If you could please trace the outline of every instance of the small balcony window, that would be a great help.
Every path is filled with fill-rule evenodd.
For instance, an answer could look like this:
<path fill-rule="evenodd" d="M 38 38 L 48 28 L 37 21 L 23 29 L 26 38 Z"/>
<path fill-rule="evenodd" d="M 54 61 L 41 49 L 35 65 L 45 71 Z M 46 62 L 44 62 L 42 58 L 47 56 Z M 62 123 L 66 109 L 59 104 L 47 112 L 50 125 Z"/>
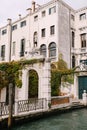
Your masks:
<path fill-rule="evenodd" d="M 16 30 L 17 29 L 17 25 L 13 25 L 12 27 L 12 31 Z"/>
<path fill-rule="evenodd" d="M 45 17 L 46 15 L 46 11 L 42 11 L 42 17 Z"/>
<path fill-rule="evenodd" d="M 38 19 L 38 15 L 34 16 L 34 21 L 37 21 Z"/>
<path fill-rule="evenodd" d="M 1 56 L 2 60 L 5 60 L 5 45 L 2 45 L 1 48 Z"/>
<path fill-rule="evenodd" d="M 22 21 L 20 24 L 21 27 L 26 26 L 26 21 Z"/>
<path fill-rule="evenodd" d="M 21 42 L 20 55 L 20 57 L 23 57 L 24 56 L 25 48 L 25 39 L 22 39 Z"/>
<path fill-rule="evenodd" d="M 79 20 L 83 20 L 86 19 L 86 13 L 82 13 L 84 14 L 80 14 L 79 18 L 81 19 Z"/>
<path fill-rule="evenodd" d="M 54 7 L 49 8 L 49 15 L 50 15 L 56 12 L 56 6 L 52 6 Z"/>
<path fill-rule="evenodd" d="M 81 48 L 87 47 L 86 46 L 86 34 L 81 34 Z"/>
<path fill-rule="evenodd" d="M 7 29 L 3 29 L 5 30 L 2 30 L 2 35 L 3 35 L 7 33 Z"/>
<path fill-rule="evenodd" d="M 44 37 L 45 37 L 46 29 L 45 28 L 41 30 L 41 36 Z"/>
<path fill-rule="evenodd" d="M 55 26 L 54 25 L 50 27 L 50 35 L 56 34 L 55 33 Z"/>

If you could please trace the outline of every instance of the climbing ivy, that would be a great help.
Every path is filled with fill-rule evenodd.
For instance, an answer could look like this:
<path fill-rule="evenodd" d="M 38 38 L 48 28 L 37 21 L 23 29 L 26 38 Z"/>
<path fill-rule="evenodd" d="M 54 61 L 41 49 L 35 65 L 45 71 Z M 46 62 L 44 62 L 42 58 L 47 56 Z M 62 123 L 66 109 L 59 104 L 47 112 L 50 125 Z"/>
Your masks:
<path fill-rule="evenodd" d="M 74 80 L 73 79 L 73 75 L 75 71 L 75 69 L 68 69 L 67 64 L 63 59 L 62 56 L 62 54 L 59 54 L 59 56 L 58 61 L 51 64 L 51 91 L 52 89 L 51 94 L 53 96 L 58 96 L 60 94 L 60 90 L 61 82 L 65 82 L 63 83 L 67 82 L 71 84 L 72 84 Z"/>
<path fill-rule="evenodd" d="M 22 81 L 19 77 L 21 76 L 19 76 L 22 70 L 26 65 L 28 65 L 32 64 L 33 65 L 35 63 L 39 63 L 44 61 L 44 59 L 33 59 L 31 60 L 22 60 L 18 61 L 6 62 L 0 63 L 0 89 L 4 87 L 8 86 L 9 83 L 13 83 L 14 84 L 18 87 L 20 88 L 22 85 Z"/>

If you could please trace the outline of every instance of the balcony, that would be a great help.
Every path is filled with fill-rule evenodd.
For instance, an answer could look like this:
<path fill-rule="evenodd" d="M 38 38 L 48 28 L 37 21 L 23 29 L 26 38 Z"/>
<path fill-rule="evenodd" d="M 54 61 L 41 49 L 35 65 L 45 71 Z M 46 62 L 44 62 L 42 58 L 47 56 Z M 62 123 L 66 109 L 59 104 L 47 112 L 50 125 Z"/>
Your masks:
<path fill-rule="evenodd" d="M 81 48 L 75 49 L 77 48 L 72 48 L 71 51 L 71 53 L 76 54 L 83 54 L 87 53 L 87 48 Z"/>

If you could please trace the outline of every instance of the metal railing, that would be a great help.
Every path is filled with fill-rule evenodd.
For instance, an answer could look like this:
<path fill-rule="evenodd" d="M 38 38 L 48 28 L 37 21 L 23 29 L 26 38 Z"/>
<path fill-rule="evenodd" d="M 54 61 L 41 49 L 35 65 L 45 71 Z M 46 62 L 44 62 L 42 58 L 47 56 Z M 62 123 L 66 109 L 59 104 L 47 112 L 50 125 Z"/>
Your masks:
<path fill-rule="evenodd" d="M 77 48 L 79 49 L 73 48 L 71 49 L 71 53 L 80 54 L 82 54 L 87 53 L 87 48 L 85 47 L 83 48 Z"/>
<path fill-rule="evenodd" d="M 47 100 L 43 98 L 41 99 L 34 98 L 26 100 L 22 100 L 15 102 L 14 102 L 12 110 L 12 112 L 15 116 L 16 113 L 15 112 L 17 109 L 17 114 L 25 112 L 36 111 L 36 110 L 45 109 L 47 105 Z M 9 115 L 9 105 L 8 105 L 4 102 L 0 102 L 0 116 L 5 116 Z"/>
<path fill-rule="evenodd" d="M 40 99 L 36 99 L 22 100 L 18 101 L 18 113 L 30 111 L 41 109 L 47 108 L 46 107 L 46 99 L 42 99 L 44 98 Z"/>

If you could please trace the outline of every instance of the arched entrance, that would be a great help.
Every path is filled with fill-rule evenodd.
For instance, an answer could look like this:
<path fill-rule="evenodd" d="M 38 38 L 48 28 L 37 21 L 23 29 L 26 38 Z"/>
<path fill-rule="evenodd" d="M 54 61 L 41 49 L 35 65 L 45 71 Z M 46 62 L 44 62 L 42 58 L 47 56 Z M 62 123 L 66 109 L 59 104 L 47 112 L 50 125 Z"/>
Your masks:
<path fill-rule="evenodd" d="M 38 79 L 38 74 L 35 70 L 31 69 L 33 70 L 29 70 L 29 74 L 28 85 L 28 98 L 38 98 L 38 83 L 39 77 Z"/>

